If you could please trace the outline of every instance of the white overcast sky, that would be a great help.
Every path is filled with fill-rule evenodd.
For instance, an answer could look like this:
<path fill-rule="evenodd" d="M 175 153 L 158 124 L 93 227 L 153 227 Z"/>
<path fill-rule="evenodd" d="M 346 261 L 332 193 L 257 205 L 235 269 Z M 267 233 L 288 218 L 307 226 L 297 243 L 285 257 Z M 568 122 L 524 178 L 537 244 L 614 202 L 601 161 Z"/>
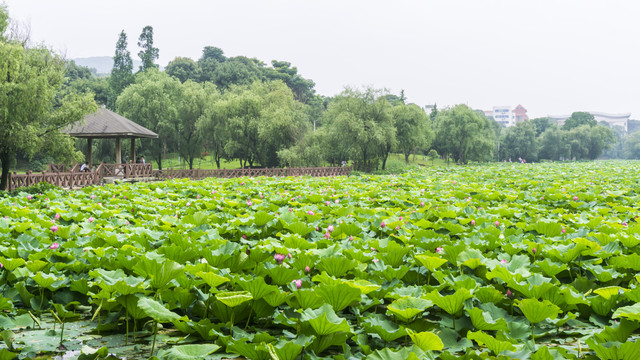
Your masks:
<path fill-rule="evenodd" d="M 403 89 L 409 101 L 422 105 L 436 103 L 440 108 L 462 103 L 477 109 L 490 109 L 494 106 L 523 104 L 531 117 L 568 114 L 574 111 L 597 111 L 611 113 L 632 113 L 632 118 L 640 119 L 640 0 L 394 0 L 242 0 L 212 1 L 184 0 L 126 1 L 56 0 L 4 0 L 11 17 L 30 26 L 32 40 L 45 43 L 70 58 L 113 55 L 118 34 L 124 29 L 128 36 L 132 57 L 138 57 L 137 39 L 144 25 L 154 26 L 154 43 L 160 50 L 160 64 L 165 65 L 177 56 L 199 59 L 203 46 L 215 46 L 224 50 L 225 55 L 255 57 L 269 64 L 273 59 L 290 61 L 304 77 L 314 80 L 318 94 L 330 96 L 338 93 L 346 86 L 372 86 L 388 89 L 397 94 Z"/>

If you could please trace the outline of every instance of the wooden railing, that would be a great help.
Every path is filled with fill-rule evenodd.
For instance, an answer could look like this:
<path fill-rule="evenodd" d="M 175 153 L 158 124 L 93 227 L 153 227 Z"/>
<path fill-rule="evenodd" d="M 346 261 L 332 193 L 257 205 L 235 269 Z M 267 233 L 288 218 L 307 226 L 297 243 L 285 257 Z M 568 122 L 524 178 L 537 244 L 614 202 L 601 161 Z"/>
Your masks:
<path fill-rule="evenodd" d="M 176 169 L 153 170 L 152 164 L 109 164 L 101 163 L 91 172 L 67 171 L 50 172 L 18 174 L 14 173 L 9 175 L 8 187 L 9 192 L 20 187 L 35 185 L 41 182 L 46 182 L 59 187 L 72 189 L 86 186 L 100 184 L 105 177 L 136 178 L 142 178 L 158 180 L 165 180 L 186 178 L 196 180 L 207 178 L 221 178 L 254 177 L 264 176 L 268 177 L 287 176 L 302 176 L 306 175 L 316 177 L 349 175 L 352 167 L 322 167 L 298 168 L 218 169 L 194 169 L 190 170 Z M 50 169 L 63 169 L 69 165 L 50 165 Z M 73 165 L 72 170 L 78 167 Z"/>
<path fill-rule="evenodd" d="M 161 180 L 187 178 L 197 180 L 214 177 L 219 178 L 252 177 L 267 176 L 265 177 L 286 176 L 302 176 L 307 175 L 316 177 L 349 175 L 351 171 L 351 167 L 314 167 L 310 168 L 265 168 L 251 169 L 247 168 L 239 169 L 194 169 L 190 170 L 186 169 L 174 169 L 154 170 L 155 177 Z"/>
<path fill-rule="evenodd" d="M 9 175 L 8 190 L 11 191 L 17 188 L 22 187 L 35 185 L 42 182 L 46 182 L 53 185 L 64 188 L 76 188 L 98 184 L 100 179 L 95 172 L 48 172 L 36 173 L 28 172 L 25 174 L 18 174 L 14 173 Z"/>

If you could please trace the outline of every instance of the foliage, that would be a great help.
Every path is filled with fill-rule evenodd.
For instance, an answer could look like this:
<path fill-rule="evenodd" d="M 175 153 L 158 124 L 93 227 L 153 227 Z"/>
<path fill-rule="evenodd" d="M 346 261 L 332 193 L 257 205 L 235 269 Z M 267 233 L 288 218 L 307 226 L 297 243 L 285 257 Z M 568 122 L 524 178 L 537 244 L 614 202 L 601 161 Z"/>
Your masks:
<path fill-rule="evenodd" d="M 10 163 L 18 152 L 30 157 L 39 152 L 50 153 L 58 159 L 79 160 L 81 155 L 74 150 L 71 139 L 59 131 L 65 127 L 79 120 L 86 114 L 97 109 L 92 94 L 78 94 L 74 93 L 60 94 L 65 72 L 65 62 L 59 57 L 43 47 L 25 48 L 21 45 L 9 42 L 0 42 L 0 80 L 0 161 L 2 165 L 2 177 L 0 181 L 0 189 L 6 189 Z"/>
<path fill-rule="evenodd" d="M 127 86 L 134 82 L 133 71 L 133 64 L 128 46 L 127 37 L 126 33 L 122 30 L 116 43 L 115 54 L 113 58 L 114 62 L 109 79 L 109 86 L 112 94 L 108 105 L 110 109 L 115 109 L 115 102 L 117 98 Z"/>
<path fill-rule="evenodd" d="M 405 162 L 409 164 L 409 156 L 413 153 L 419 152 L 419 150 L 425 150 L 429 148 L 433 139 L 433 133 L 427 121 L 427 115 L 422 108 L 414 104 L 406 105 L 400 104 L 393 107 L 392 113 L 396 130 L 396 135 L 399 140 L 397 143 L 397 149 L 405 155 Z"/>
<path fill-rule="evenodd" d="M 154 42 L 153 37 L 153 27 L 148 25 L 143 28 L 142 32 L 139 37 L 138 41 L 138 45 L 141 49 L 138 54 L 138 55 L 142 61 L 142 64 L 139 71 L 143 72 L 150 69 L 157 69 L 158 65 L 154 63 L 159 58 L 159 49 L 153 46 Z"/>
<path fill-rule="evenodd" d="M 536 126 L 531 121 L 525 121 L 519 123 L 514 126 L 507 129 L 506 134 L 501 142 L 501 159 L 513 159 L 513 160 L 521 158 L 526 159 L 526 161 L 536 161 L 538 156 L 538 147 L 536 135 Z"/>
<path fill-rule="evenodd" d="M 575 112 L 567 119 L 566 119 L 562 127 L 563 130 L 570 130 L 582 126 L 586 126 L 593 127 L 597 125 L 597 121 L 595 120 L 593 115 L 587 112 Z"/>

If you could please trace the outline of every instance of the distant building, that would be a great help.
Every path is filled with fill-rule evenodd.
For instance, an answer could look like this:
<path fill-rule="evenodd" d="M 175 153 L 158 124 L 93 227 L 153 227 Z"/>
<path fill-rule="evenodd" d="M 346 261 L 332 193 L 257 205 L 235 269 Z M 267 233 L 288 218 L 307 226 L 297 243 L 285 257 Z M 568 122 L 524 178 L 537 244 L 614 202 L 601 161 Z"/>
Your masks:
<path fill-rule="evenodd" d="M 620 126 L 624 128 L 625 132 L 628 132 L 629 128 L 629 121 L 630 113 L 620 114 L 610 114 L 598 112 L 587 112 L 592 115 L 593 115 L 595 120 L 598 122 L 604 121 L 612 126 Z M 548 118 L 552 121 L 558 122 L 558 126 L 564 125 L 565 120 L 572 116 L 570 115 L 549 115 Z"/>
<path fill-rule="evenodd" d="M 508 127 L 513 126 L 518 123 L 522 122 L 529 119 L 527 115 L 526 116 L 527 111 L 522 105 L 518 105 L 513 109 L 509 106 L 494 106 L 492 110 L 487 110 L 483 111 L 486 116 L 492 118 L 497 122 L 503 126 Z"/>

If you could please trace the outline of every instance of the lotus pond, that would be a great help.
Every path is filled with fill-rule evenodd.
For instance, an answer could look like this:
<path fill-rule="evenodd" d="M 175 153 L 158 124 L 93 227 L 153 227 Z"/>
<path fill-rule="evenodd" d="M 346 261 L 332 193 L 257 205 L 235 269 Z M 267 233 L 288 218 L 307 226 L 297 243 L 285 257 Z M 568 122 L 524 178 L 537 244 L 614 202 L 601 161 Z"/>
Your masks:
<path fill-rule="evenodd" d="M 393 176 L 358 176 L 327 178 L 265 178 L 217 179 L 93 187 L 73 192 L 18 193 L 0 198 L 0 328 L 0 359 L 25 358 L 101 359 L 106 358 L 214 359 L 452 359 L 463 358 L 574 359 L 579 358 L 640 359 L 637 337 L 640 326 L 640 266 L 639 181 L 640 164 L 631 162 L 595 162 L 564 164 L 513 164 L 431 169 Z"/>

